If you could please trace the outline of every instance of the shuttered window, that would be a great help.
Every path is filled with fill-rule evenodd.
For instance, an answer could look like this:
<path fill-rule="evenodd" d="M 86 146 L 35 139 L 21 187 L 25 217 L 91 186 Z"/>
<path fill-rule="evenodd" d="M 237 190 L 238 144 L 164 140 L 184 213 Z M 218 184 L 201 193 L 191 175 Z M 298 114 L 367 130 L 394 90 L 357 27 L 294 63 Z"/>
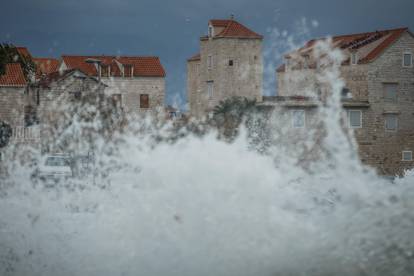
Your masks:
<path fill-rule="evenodd" d="M 149 108 L 149 95 L 147 94 L 140 94 L 140 108 Z"/>

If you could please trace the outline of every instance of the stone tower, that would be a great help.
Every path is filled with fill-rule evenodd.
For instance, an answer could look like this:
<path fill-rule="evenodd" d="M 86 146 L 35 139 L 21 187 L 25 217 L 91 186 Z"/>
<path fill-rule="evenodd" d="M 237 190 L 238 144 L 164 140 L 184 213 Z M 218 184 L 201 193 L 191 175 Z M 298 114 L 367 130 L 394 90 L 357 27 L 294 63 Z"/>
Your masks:
<path fill-rule="evenodd" d="M 190 115 L 197 117 L 201 117 L 208 114 L 221 100 L 235 96 L 245 97 L 251 99 L 255 99 L 259 102 L 262 101 L 262 81 L 263 75 L 262 52 L 262 43 L 263 37 L 236 21 L 232 18 L 225 20 L 210 20 L 208 24 L 208 35 L 200 38 L 200 53 L 187 60 L 187 89 Z"/>

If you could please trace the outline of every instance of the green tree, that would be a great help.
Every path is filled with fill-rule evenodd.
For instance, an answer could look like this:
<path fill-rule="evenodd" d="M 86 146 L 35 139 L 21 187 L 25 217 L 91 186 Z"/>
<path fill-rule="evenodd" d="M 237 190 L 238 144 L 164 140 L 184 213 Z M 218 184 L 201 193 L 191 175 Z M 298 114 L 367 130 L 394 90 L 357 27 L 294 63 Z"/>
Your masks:
<path fill-rule="evenodd" d="M 230 140 L 237 136 L 239 127 L 244 120 L 250 121 L 251 116 L 257 112 L 256 101 L 241 97 L 232 97 L 226 99 L 222 101 L 215 107 L 213 111 L 213 115 L 211 123 L 219 129 L 220 133 L 226 138 Z"/>
<path fill-rule="evenodd" d="M 6 66 L 9 63 L 20 63 L 24 74 L 27 81 L 30 81 L 30 76 L 36 72 L 36 66 L 31 57 L 20 54 L 16 47 L 12 44 L 2 43 L 0 46 L 0 76 L 5 74 Z"/>

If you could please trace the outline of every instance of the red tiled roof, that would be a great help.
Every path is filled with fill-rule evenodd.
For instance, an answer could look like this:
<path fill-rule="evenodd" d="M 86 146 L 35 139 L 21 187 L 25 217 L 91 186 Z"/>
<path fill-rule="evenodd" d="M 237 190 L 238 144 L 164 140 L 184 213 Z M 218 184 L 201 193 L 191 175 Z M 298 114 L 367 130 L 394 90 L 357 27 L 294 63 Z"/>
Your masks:
<path fill-rule="evenodd" d="M 32 57 L 30 53 L 26 47 L 16 47 L 17 50 L 19 54 L 25 57 L 33 58 Z"/>
<path fill-rule="evenodd" d="M 6 67 L 5 74 L 0 76 L 0 86 L 24 87 L 26 84 L 26 82 L 23 71 L 20 64 L 18 63 L 8 63 L 10 64 L 6 64 Z"/>
<path fill-rule="evenodd" d="M 197 54 L 188 59 L 188 61 L 197 61 L 201 59 L 200 53 Z"/>
<path fill-rule="evenodd" d="M 113 56 L 75 56 L 63 55 L 62 57 L 63 61 L 69 69 L 76 68 L 82 71 L 86 74 L 92 76 L 97 76 L 97 71 L 94 64 L 89 64 L 84 61 L 89 58 L 93 59 L 97 59 L 101 61 L 103 66 L 104 65 L 110 66 L 112 76 L 121 77 L 121 70 L 117 62 L 125 66 L 131 65 L 133 66 L 134 76 L 139 77 L 165 77 L 165 72 L 163 67 L 158 57 L 148 57 L 134 56 L 130 57 L 124 56 L 119 57 Z"/>
<path fill-rule="evenodd" d="M 363 64 L 371 62 L 381 55 L 383 51 L 393 44 L 403 33 L 410 30 L 407 27 L 403 28 L 378 31 L 337 36 L 332 37 L 332 41 L 335 47 L 344 50 L 353 51 L 357 50 L 360 55 L 358 63 Z M 301 48 L 286 55 L 291 56 L 295 54 L 303 55 L 304 54 L 311 54 L 316 43 L 327 38 L 321 38 L 315 39 L 309 41 Z M 276 71 L 281 72 L 285 70 L 285 66 L 283 63 Z M 343 62 L 345 64 L 349 64 L 349 59 Z"/>
<path fill-rule="evenodd" d="M 165 77 L 165 72 L 158 57 L 120 57 L 116 59 L 121 63 L 125 65 L 125 64 L 129 64 L 133 65 L 134 69 L 134 76 L 158 77 Z"/>
<path fill-rule="evenodd" d="M 260 35 L 259 35 L 240 23 L 234 20 L 230 20 L 212 19 L 214 20 L 210 20 L 210 24 L 214 27 L 224 27 L 224 29 L 219 33 L 213 36 L 216 38 L 226 37 L 231 38 L 254 38 L 261 39 L 264 37 Z"/>
<path fill-rule="evenodd" d="M 37 67 L 37 75 L 41 75 L 48 74 L 54 72 L 58 70 L 59 62 L 59 60 L 58 59 L 50 58 L 33 58 L 33 60 Z"/>
<path fill-rule="evenodd" d="M 231 20 L 215 19 L 211 19 L 213 20 L 210 20 L 211 25 L 214 27 L 225 27 L 229 24 Z"/>

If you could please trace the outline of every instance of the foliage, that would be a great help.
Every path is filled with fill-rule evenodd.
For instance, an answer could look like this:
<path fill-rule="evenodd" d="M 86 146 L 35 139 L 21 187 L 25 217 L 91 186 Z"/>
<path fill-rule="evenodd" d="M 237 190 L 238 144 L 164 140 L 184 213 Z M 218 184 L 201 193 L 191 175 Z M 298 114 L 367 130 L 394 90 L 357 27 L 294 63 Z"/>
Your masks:
<path fill-rule="evenodd" d="M 6 66 L 9 63 L 20 63 L 24 73 L 26 80 L 30 81 L 30 76 L 36 72 L 36 66 L 31 57 L 20 54 L 16 47 L 12 44 L 2 43 L 0 46 L 0 76 L 5 74 Z"/>
<path fill-rule="evenodd" d="M 8 143 L 12 134 L 12 130 L 11 126 L 1 121 L 0 122 L 0 148 L 5 147 Z"/>
<path fill-rule="evenodd" d="M 256 101 L 241 97 L 232 97 L 226 99 L 222 101 L 214 108 L 211 123 L 219 129 L 222 135 L 228 139 L 232 139 L 237 136 L 239 127 L 243 120 L 251 120 L 253 114 L 257 113 Z"/>

